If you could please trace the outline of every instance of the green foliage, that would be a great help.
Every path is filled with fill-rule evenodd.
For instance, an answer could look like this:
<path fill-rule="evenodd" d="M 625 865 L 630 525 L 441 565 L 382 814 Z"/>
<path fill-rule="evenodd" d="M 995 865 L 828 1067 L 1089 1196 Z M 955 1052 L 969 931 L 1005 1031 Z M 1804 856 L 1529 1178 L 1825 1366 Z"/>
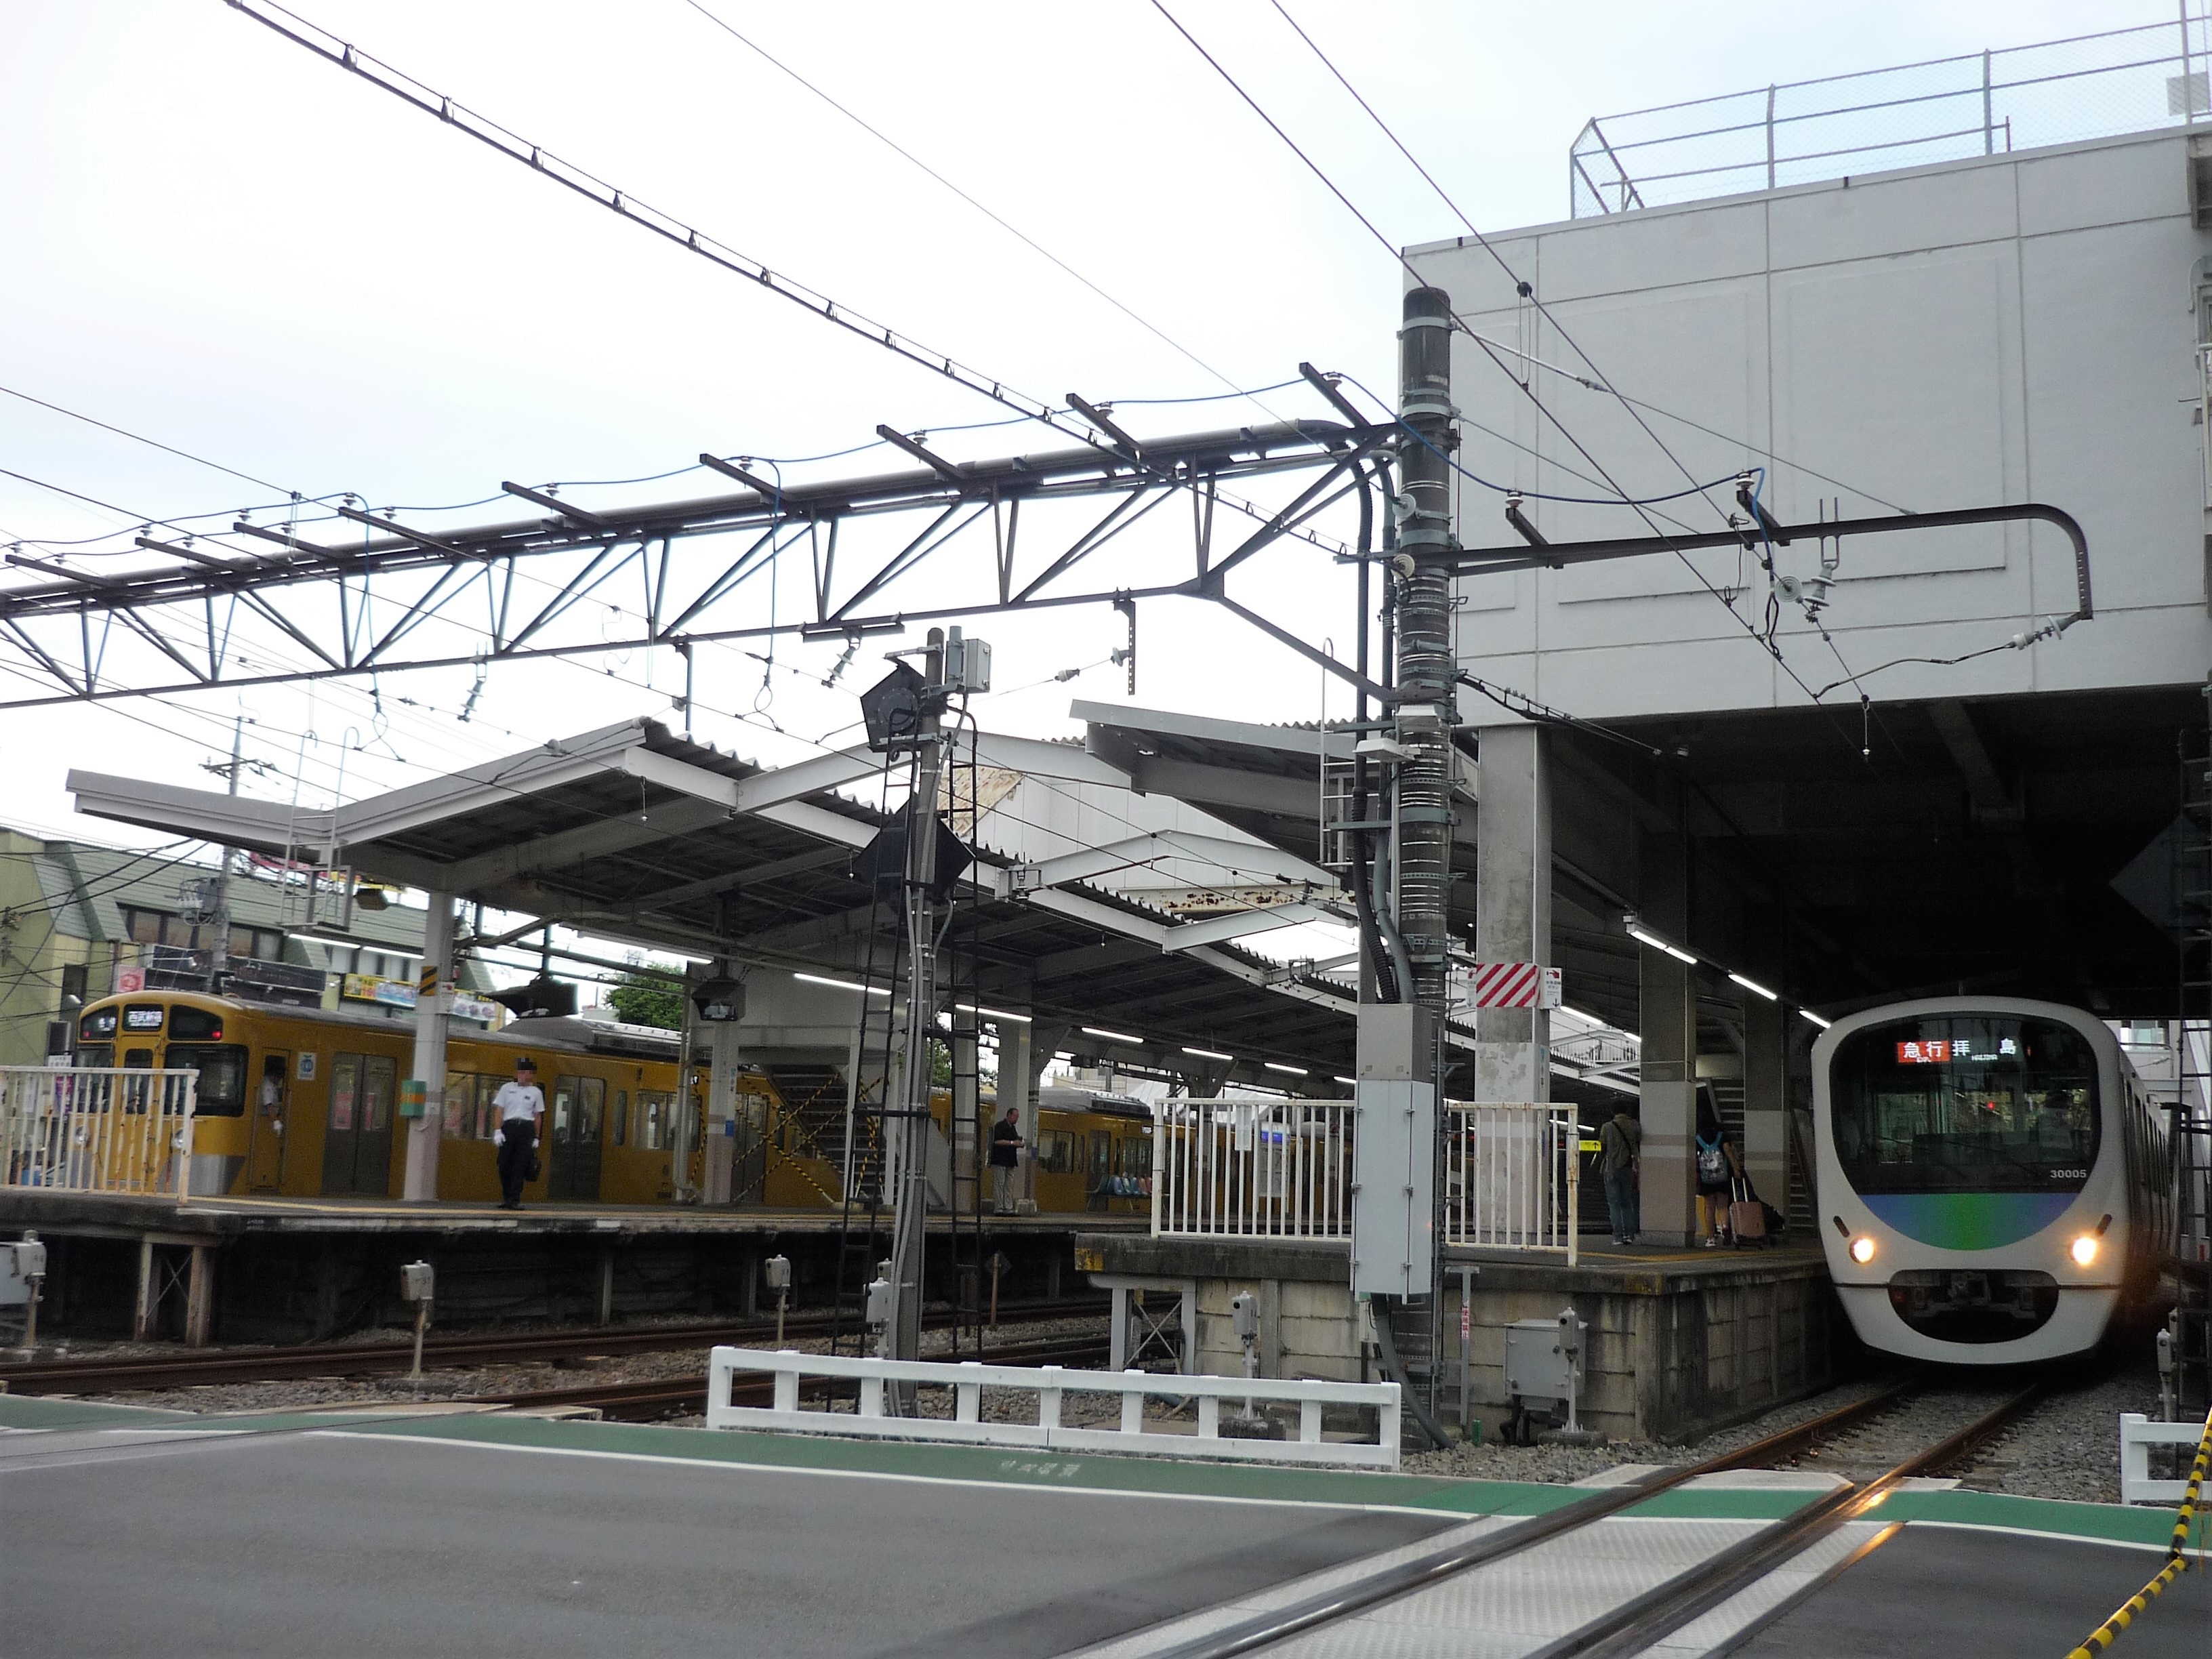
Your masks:
<path fill-rule="evenodd" d="M 609 1001 L 623 1022 L 671 1030 L 681 1030 L 684 1020 L 684 994 L 677 985 L 660 978 L 633 972 L 623 975 L 609 994 Z"/>

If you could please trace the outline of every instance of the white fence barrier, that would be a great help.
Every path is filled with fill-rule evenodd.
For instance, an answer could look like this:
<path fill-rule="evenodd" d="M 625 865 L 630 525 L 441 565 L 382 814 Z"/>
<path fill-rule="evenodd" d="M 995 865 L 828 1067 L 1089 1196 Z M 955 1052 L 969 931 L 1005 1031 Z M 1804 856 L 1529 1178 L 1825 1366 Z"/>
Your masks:
<path fill-rule="evenodd" d="M 1285 1102 L 1170 1098 L 1154 1104 L 1152 1233 L 1156 1237 L 1244 1237 L 1336 1240 L 1350 1238 L 1354 1106 L 1351 1102 Z M 1572 1105 L 1449 1102 L 1440 1127 L 1445 1243 L 1474 1247 L 1565 1253 L 1571 1266 L 1578 1262 L 1580 1128 Z"/>
<path fill-rule="evenodd" d="M 1006 1447 L 1397 1468 L 1401 1398 L 1397 1384 L 1212 1376 L 888 1359 L 717 1346 L 711 1351 L 707 1425 L 711 1429 L 759 1429 L 867 1437 L 938 1440 Z M 1221 1435 L 1221 1405 L 1226 1399 L 1235 1410 L 1288 1402 L 1299 1407 L 1299 1437 L 1284 1440 Z M 951 1389 L 954 1409 L 951 1418 L 887 1415 L 886 1385 L 902 1382 Z M 1117 1426 L 1074 1426 L 1060 1422 L 1063 1397 L 1069 1393 L 1120 1395 Z M 857 1413 L 801 1408 L 802 1379 L 857 1381 Z M 1324 1440 L 1322 1413 L 1329 1404 L 1367 1408 L 1375 1413 L 1373 1439 Z M 1143 1408 L 1147 1396 L 1197 1402 L 1195 1434 L 1147 1425 Z M 1035 1410 L 1016 1421 L 986 1421 L 981 1415 L 981 1389 L 1010 1389 L 1034 1396 Z M 731 1405 L 732 1381 L 739 1373 L 768 1373 L 774 1376 L 774 1404 L 768 1407 Z"/>
<path fill-rule="evenodd" d="M 2121 1498 L 2124 1504 L 2178 1504 L 2186 1496 L 2187 1479 L 2154 1480 L 2148 1474 L 2148 1448 L 2154 1444 L 2176 1444 L 2194 1448 L 2206 1432 L 2203 1422 L 2154 1422 L 2141 1413 L 2119 1414 L 2119 1438 Z"/>
<path fill-rule="evenodd" d="M 74 1193 L 185 1196 L 198 1073 L 193 1069 L 0 1067 L 0 1188 L 50 1189 Z"/>
<path fill-rule="evenodd" d="M 1152 1232 L 1158 1236 L 1221 1236 L 1339 1239 L 1350 1237 L 1352 1102 L 1169 1098 L 1154 1104 Z"/>
<path fill-rule="evenodd" d="M 1565 1253 L 1571 1267 L 1578 1258 L 1580 1130 L 1573 1105 L 1449 1102 L 1444 1125 L 1444 1235 L 1447 1244 Z"/>

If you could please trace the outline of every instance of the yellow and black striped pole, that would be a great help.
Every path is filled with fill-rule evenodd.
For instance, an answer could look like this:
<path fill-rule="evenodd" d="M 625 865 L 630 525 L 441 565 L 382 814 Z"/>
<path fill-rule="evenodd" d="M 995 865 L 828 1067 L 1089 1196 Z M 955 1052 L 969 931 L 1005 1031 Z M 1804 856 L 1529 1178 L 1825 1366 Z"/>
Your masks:
<path fill-rule="evenodd" d="M 2068 1656 L 2068 1659 L 2094 1659 L 2112 1644 L 2187 1565 L 2186 1546 L 2196 1516 L 2209 1466 L 2212 1466 L 2212 1413 L 2208 1413 L 2184 1496 L 2177 1515 L 2166 1562 L 2160 1571 Z"/>

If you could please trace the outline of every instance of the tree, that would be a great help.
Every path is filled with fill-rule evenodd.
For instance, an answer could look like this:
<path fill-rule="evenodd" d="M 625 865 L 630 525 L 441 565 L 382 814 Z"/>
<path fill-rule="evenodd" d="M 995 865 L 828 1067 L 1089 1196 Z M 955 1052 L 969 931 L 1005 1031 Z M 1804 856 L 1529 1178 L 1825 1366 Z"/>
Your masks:
<path fill-rule="evenodd" d="M 669 1030 L 681 1030 L 684 1022 L 684 999 L 678 983 L 659 976 L 633 970 L 624 974 L 610 992 L 608 1000 L 624 1022 Z"/>

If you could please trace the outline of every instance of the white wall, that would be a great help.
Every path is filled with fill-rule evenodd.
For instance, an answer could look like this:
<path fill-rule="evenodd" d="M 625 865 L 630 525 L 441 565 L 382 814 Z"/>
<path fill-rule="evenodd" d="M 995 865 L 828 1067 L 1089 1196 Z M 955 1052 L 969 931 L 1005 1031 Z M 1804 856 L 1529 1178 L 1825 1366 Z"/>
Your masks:
<path fill-rule="evenodd" d="M 1500 234 L 1492 240 L 1618 389 L 1727 434 L 1725 441 L 1655 414 L 1645 416 L 1698 481 L 1769 465 L 1765 502 L 1785 523 L 1815 518 L 1820 499 L 1840 496 L 1844 516 L 2040 501 L 2075 514 L 2089 536 L 2097 617 L 2054 641 L 1950 667 L 1905 664 L 1865 680 L 1876 700 L 2197 682 L 2212 663 L 2194 295 L 2212 239 L 2190 223 L 2185 136 L 2167 131 Z M 1473 579 L 1465 583 L 1459 649 L 1468 667 L 1585 717 L 1802 704 L 1806 696 L 1675 556 Z M 2035 618 L 2075 608 L 2071 551 L 2054 528 L 2016 526 L 1895 535 L 1847 542 L 1827 622 L 1843 662 L 1860 673 L 1904 656 L 1949 657 L 2004 641 Z M 1466 414 L 1462 465 L 1501 484 L 1561 494 L 1605 495 L 1570 474 L 1590 466 L 1472 340 L 1457 339 L 1454 397 Z M 1578 367 L 1571 347 L 1526 304 L 1483 249 L 1449 243 L 1413 250 L 1412 263 L 1474 329 L 1558 365 Z M 1686 479 L 1617 400 L 1536 368 L 1532 388 L 1624 488 L 1639 496 L 1684 489 Z M 1650 533 L 1632 512 L 1538 501 L 1525 510 L 1550 539 Z M 1815 690 L 1844 677 L 1838 657 L 1792 609 L 1776 637 L 1789 663 Z M 1766 601 L 1756 561 L 1726 551 L 1696 556 L 1698 571 L 1756 622 Z M 1513 544 L 1498 495 L 1462 479 L 1460 535 L 1470 548 Z M 1722 528 L 1716 509 L 1692 497 L 1660 508 L 1699 532 Z M 1802 540 L 1780 555 L 1781 570 L 1813 573 L 1818 550 Z M 1735 507 L 1729 485 L 1711 493 L 1721 512 Z"/>

